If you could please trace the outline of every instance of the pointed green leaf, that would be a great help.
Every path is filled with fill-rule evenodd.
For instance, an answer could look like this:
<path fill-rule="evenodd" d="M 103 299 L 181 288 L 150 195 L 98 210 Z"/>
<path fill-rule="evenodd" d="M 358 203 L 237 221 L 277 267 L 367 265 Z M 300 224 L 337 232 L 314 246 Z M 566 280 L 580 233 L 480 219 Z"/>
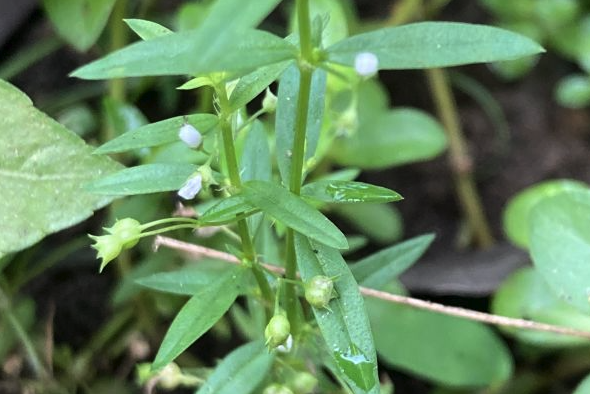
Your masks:
<path fill-rule="evenodd" d="M 362 296 L 359 291 L 358 286 L 347 265 L 337 250 L 308 239 L 303 234 L 295 234 L 295 246 L 298 268 L 304 282 L 317 275 L 323 275 L 335 278 L 334 285 L 338 297 L 331 300 L 329 304 L 329 309 L 312 308 L 318 325 L 326 343 L 327 347 L 343 377 L 355 393 L 379 393 L 376 356 L 371 331 Z"/>
<path fill-rule="evenodd" d="M 396 278 L 412 265 L 423 255 L 434 239 L 434 234 L 429 234 L 416 237 L 380 251 L 365 258 L 350 267 L 355 278 L 362 286 L 379 289 Z"/>
<path fill-rule="evenodd" d="M 162 292 L 185 295 L 196 295 L 208 290 L 209 284 L 234 267 L 228 264 L 224 264 L 216 260 L 200 261 L 198 265 L 187 267 L 171 272 L 163 272 L 157 273 L 137 279 L 135 282 L 143 287 Z"/>
<path fill-rule="evenodd" d="M 124 22 L 143 40 L 149 40 L 163 36 L 173 33 L 171 30 L 157 23 L 151 21 L 139 19 L 124 19 Z"/>
<path fill-rule="evenodd" d="M 293 45 L 275 35 L 260 30 L 247 30 L 232 35 L 230 30 L 219 35 L 217 31 L 211 36 L 203 36 L 202 29 L 197 29 L 170 34 L 147 41 L 137 42 L 78 69 L 71 75 L 83 79 L 105 79 L 129 77 L 190 74 L 197 75 L 222 71 L 239 74 L 243 74 L 259 67 L 295 58 L 296 51 Z"/>
<path fill-rule="evenodd" d="M 544 52 L 541 46 L 527 37 L 505 30 L 490 26 L 450 22 L 423 22 L 387 28 L 357 35 L 336 43 L 327 49 L 329 61 L 346 65 L 354 66 L 356 54 L 363 52 L 372 52 L 379 58 L 379 69 L 417 69 L 456 66 L 466 64 L 509 60 Z"/>
<path fill-rule="evenodd" d="M 232 112 L 242 108 L 262 92 L 281 75 L 284 71 L 291 63 L 291 61 L 285 61 L 260 68 L 255 71 L 240 78 L 236 86 L 233 90 L 230 97 L 230 109 Z"/>
<path fill-rule="evenodd" d="M 433 117 L 422 111 L 409 108 L 398 108 L 390 111 L 378 113 L 368 118 L 361 118 L 358 131 L 352 135 L 336 139 L 330 154 L 340 165 L 355 166 L 366 169 L 381 169 L 434 158 L 440 154 L 446 149 L 447 141 L 444 129 Z"/>
<path fill-rule="evenodd" d="M 263 341 L 251 342 L 236 349 L 227 356 L 216 368 L 196 394 L 236 394 L 234 393 L 248 394 L 254 391 L 259 384 L 263 381 L 269 372 L 274 360 L 274 355 L 266 350 Z"/>
<path fill-rule="evenodd" d="M 403 200 L 402 196 L 392 190 L 382 187 L 361 182 L 329 180 L 320 180 L 305 185 L 302 189 L 302 195 L 309 197 L 315 200 L 332 203 L 360 203 L 364 202 L 375 203 L 383 203 Z"/>
<path fill-rule="evenodd" d="M 247 269 L 239 266 L 218 277 L 216 281 L 210 282 L 206 289 L 191 298 L 183 307 L 173 321 L 164 338 L 152 366 L 154 370 L 160 369 L 171 362 L 207 331 L 223 316 L 233 303 L 240 292 L 241 286 L 246 278 Z"/>
<path fill-rule="evenodd" d="M 89 184 L 85 185 L 85 190 L 92 193 L 106 195 L 130 195 L 154 193 L 168 191 L 179 190 L 191 175 L 196 171 L 198 167 L 194 165 L 185 163 L 161 163 L 159 164 L 148 164 L 124 169 L 113 174 L 99 179 Z"/>
<path fill-rule="evenodd" d="M 242 196 L 250 203 L 259 208 L 272 217 L 289 227 L 305 235 L 326 245 L 341 249 L 345 249 L 349 246 L 345 237 L 339 229 L 322 214 L 317 210 L 305 202 L 299 197 L 280 186 L 270 182 L 256 181 L 250 181 L 243 185 Z"/>
<path fill-rule="evenodd" d="M 91 47 L 99 37 L 105 26 L 116 0 L 75 0 L 70 1 L 56 0 L 43 0 L 43 4 L 49 18 L 55 27 L 59 35 L 78 50 L 84 51 Z"/>
<path fill-rule="evenodd" d="M 581 312 L 556 296 L 538 272 L 531 267 L 525 267 L 515 272 L 504 281 L 494 296 L 492 307 L 492 313 L 509 317 L 534 321 L 582 330 L 586 330 L 590 325 L 590 316 Z M 509 333 L 521 341 L 532 344 L 536 346 L 554 348 L 576 346 L 588 346 L 589 341 L 582 338 L 532 330 L 510 328 L 506 327 L 502 330 Z"/>
<path fill-rule="evenodd" d="M 244 197 L 240 195 L 233 195 L 223 199 L 204 212 L 202 216 L 199 217 L 199 221 L 205 225 L 211 225 L 231 223 L 250 215 L 258 211 L 258 209 L 248 203 Z"/>
<path fill-rule="evenodd" d="M 146 147 L 151 147 L 179 141 L 178 133 L 185 120 L 192 125 L 202 134 L 206 134 L 212 131 L 218 125 L 218 117 L 208 114 L 196 114 L 184 117 L 180 116 L 149 124 L 125 133 L 114 139 L 104 144 L 95 150 L 94 154 L 118 153 Z"/>
<path fill-rule="evenodd" d="M 264 124 L 256 119 L 245 138 L 244 146 L 240 162 L 240 172 L 242 177 L 242 181 L 256 180 L 269 181 L 272 179 L 272 161 L 267 135 L 264 129 Z M 248 218 L 248 224 L 252 234 L 256 234 L 262 219 L 263 214 L 258 214 Z"/>
<path fill-rule="evenodd" d="M 441 384 L 447 386 L 468 388 L 499 385 L 510 377 L 513 367 L 509 351 L 499 338 L 489 327 L 477 322 L 416 309 L 373 298 L 365 298 L 378 354 L 386 364 L 425 378 L 436 384 Z"/>
<path fill-rule="evenodd" d="M 23 249 L 42 239 L 45 235 L 53 233 L 78 223 L 89 217 L 93 211 L 107 205 L 113 198 L 93 195 L 83 190 L 81 185 L 98 177 L 121 168 L 119 164 L 105 157 L 91 156 L 92 148 L 75 134 L 33 107 L 32 103 L 28 97 L 9 83 L 0 80 L 0 256 Z"/>
<path fill-rule="evenodd" d="M 281 178 L 285 184 L 289 184 L 294 140 L 295 124 L 298 99 L 300 74 L 297 67 L 294 63 L 282 75 L 279 82 L 278 99 L 275 124 L 276 134 L 276 154 Z M 312 76 L 311 88 L 306 133 L 306 140 L 305 159 L 309 160 L 315 154 L 323 119 L 327 74 L 323 69 L 316 69 Z"/>
<path fill-rule="evenodd" d="M 535 267 L 557 296 L 585 313 L 590 313 L 590 271 L 587 266 L 590 259 L 590 189 L 582 191 L 572 191 L 564 192 L 543 200 L 534 207 L 530 215 L 529 224 L 529 245 L 531 254 Z"/>

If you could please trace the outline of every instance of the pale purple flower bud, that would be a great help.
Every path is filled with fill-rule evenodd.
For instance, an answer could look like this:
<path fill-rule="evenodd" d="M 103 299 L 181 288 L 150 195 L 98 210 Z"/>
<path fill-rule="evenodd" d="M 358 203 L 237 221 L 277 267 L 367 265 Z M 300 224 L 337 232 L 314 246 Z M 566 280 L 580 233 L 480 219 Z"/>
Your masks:
<path fill-rule="evenodd" d="M 202 140 L 202 136 L 200 132 L 196 128 L 186 122 L 180 129 L 178 134 L 180 139 L 190 147 L 193 148 L 197 148 L 201 144 Z"/>
<path fill-rule="evenodd" d="M 378 58 L 374 53 L 368 52 L 361 52 L 356 55 L 355 60 L 355 65 L 354 67 L 358 75 L 365 77 L 370 77 L 376 74 L 378 70 L 379 62 Z"/>
<path fill-rule="evenodd" d="M 182 198 L 186 200 L 190 200 L 194 198 L 198 194 L 202 187 L 202 176 L 199 172 L 197 174 L 188 179 L 182 187 L 177 194 Z"/>

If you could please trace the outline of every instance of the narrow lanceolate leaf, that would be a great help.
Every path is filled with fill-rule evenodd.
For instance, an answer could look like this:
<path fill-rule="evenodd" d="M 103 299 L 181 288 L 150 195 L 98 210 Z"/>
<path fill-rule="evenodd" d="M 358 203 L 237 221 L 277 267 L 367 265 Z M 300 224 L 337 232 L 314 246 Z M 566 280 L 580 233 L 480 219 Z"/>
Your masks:
<path fill-rule="evenodd" d="M 205 214 L 199 217 L 199 221 L 204 225 L 229 224 L 259 211 L 259 209 L 250 204 L 242 195 L 234 195 L 223 199 L 203 213 Z"/>
<path fill-rule="evenodd" d="M 473 63 L 480 63 L 509 60 L 544 52 L 541 46 L 527 37 L 505 30 L 490 26 L 449 22 L 422 22 L 396 27 L 387 28 L 357 35 L 336 43 L 327 49 L 329 61 L 352 66 L 358 53 L 371 52 L 377 56 L 379 63 L 379 69 L 418 69 L 454 66 Z"/>
<path fill-rule="evenodd" d="M 79 0 L 73 1 L 51 0 L 44 0 L 43 3 L 48 16 L 60 36 L 77 49 L 81 51 L 85 51 L 93 45 L 99 37 L 105 26 L 116 0 Z"/>
<path fill-rule="evenodd" d="M 283 74 L 279 83 L 278 100 L 275 124 L 276 132 L 276 144 L 277 160 L 281 178 L 285 184 L 289 184 L 293 148 L 300 75 L 297 65 L 291 65 Z M 310 98 L 306 131 L 306 139 L 305 160 L 309 159 L 315 155 L 323 118 L 326 86 L 326 72 L 321 69 L 316 69 L 312 77 Z"/>
<path fill-rule="evenodd" d="M 263 341 L 251 342 L 236 349 L 227 356 L 217 367 L 204 384 L 197 392 L 197 394 L 232 394 L 236 393 L 247 394 L 251 393 L 267 375 L 272 365 L 274 358 L 274 354 L 268 352 L 265 347 Z"/>
<path fill-rule="evenodd" d="M 434 235 L 429 234 L 416 237 L 380 251 L 365 258 L 351 266 L 351 270 L 356 280 L 363 286 L 379 289 L 396 278 L 418 260 L 428 248 L 434 239 Z"/>
<path fill-rule="evenodd" d="M 344 249 L 348 248 L 347 240 L 340 230 L 320 212 L 305 202 L 299 197 L 280 186 L 271 182 L 255 181 L 251 181 L 244 184 L 242 195 L 248 202 L 262 210 L 269 215 L 292 229 L 324 244 L 335 248 Z"/>
<path fill-rule="evenodd" d="M 240 171 L 243 181 L 255 180 L 270 181 L 272 177 L 272 165 L 270 149 L 269 150 L 267 135 L 264 129 L 264 125 L 261 121 L 256 120 L 248 132 L 244 144 L 243 152 L 240 162 Z M 264 214 L 259 214 L 248 218 L 248 225 L 253 234 L 256 234 Z"/>
<path fill-rule="evenodd" d="M 229 100 L 231 112 L 243 107 L 247 104 L 267 88 L 270 84 L 276 80 L 291 63 L 291 60 L 267 66 L 261 68 L 241 78 L 232 92 Z"/>
<path fill-rule="evenodd" d="M 299 271 L 303 280 L 306 281 L 317 275 L 323 275 L 334 278 L 334 286 L 338 297 L 331 300 L 329 304 L 329 309 L 312 308 L 318 325 L 329 351 L 341 373 L 342 378 L 349 384 L 354 393 L 379 393 L 376 356 L 370 327 L 363 299 L 359 292 L 358 286 L 347 265 L 337 250 L 308 239 L 303 234 L 295 234 L 295 247 Z"/>
<path fill-rule="evenodd" d="M 360 203 L 365 202 L 380 203 L 384 203 L 402 200 L 403 197 L 390 189 L 361 182 L 330 180 L 319 180 L 306 185 L 302 189 L 302 195 L 309 197 L 315 200 L 332 203 Z"/>
<path fill-rule="evenodd" d="M 124 22 L 143 40 L 148 40 L 167 35 L 173 33 L 171 30 L 157 23 L 151 21 L 139 19 L 124 19 Z"/>
<path fill-rule="evenodd" d="M 104 144 L 95 150 L 94 154 L 103 154 L 123 152 L 146 147 L 151 147 L 179 141 L 179 130 L 185 122 L 195 127 L 201 134 L 205 134 L 213 130 L 218 125 L 218 118 L 210 114 L 196 114 L 185 117 L 180 116 L 149 124 L 125 133 L 114 139 Z"/>
<path fill-rule="evenodd" d="M 246 279 L 247 270 L 243 267 L 237 267 L 218 277 L 218 280 L 209 283 L 206 289 L 193 296 L 183 307 L 173 321 L 163 340 L 152 367 L 155 371 L 170 363 L 216 323 L 231 306 L 240 292 L 241 287 Z"/>
<path fill-rule="evenodd" d="M 10 84 L 0 80 L 0 256 L 23 249 L 42 239 L 46 235 L 53 233 L 78 223 L 89 217 L 93 211 L 107 205 L 113 198 L 94 195 L 83 190 L 82 184 L 122 168 L 119 164 L 105 157 L 96 157 L 91 154 L 92 148 L 74 133 L 36 109 L 26 95 Z"/>
<path fill-rule="evenodd" d="M 529 245 L 533 262 L 538 271 L 558 297 L 585 313 L 590 313 L 590 272 L 587 265 L 590 260 L 590 190 L 564 192 L 544 200 L 536 205 L 531 212 L 529 222 Z"/>
<path fill-rule="evenodd" d="M 137 42 L 77 70 L 71 75 L 84 79 L 104 79 L 128 77 L 189 74 L 196 75 L 223 71 L 240 75 L 256 68 L 294 58 L 297 52 L 293 45 L 275 35 L 260 30 L 248 30 L 233 34 L 217 32 L 206 37 L 202 36 L 202 28 L 170 34 L 147 41 Z"/>
<path fill-rule="evenodd" d="M 210 283 L 215 281 L 219 276 L 234 268 L 232 265 L 222 263 L 216 260 L 211 260 L 209 265 L 206 261 L 200 261 L 198 265 L 187 267 L 171 272 L 160 272 L 137 279 L 135 282 L 144 287 L 154 290 L 174 294 L 191 295 L 195 295 L 207 289 Z"/>
<path fill-rule="evenodd" d="M 191 164 L 181 163 L 162 163 L 156 164 L 141 165 L 136 167 L 127 168 L 108 176 L 99 179 L 89 184 L 85 185 L 85 190 L 92 193 L 106 195 L 130 195 L 145 194 L 168 191 L 179 190 L 191 175 L 197 170 L 197 166 Z"/>

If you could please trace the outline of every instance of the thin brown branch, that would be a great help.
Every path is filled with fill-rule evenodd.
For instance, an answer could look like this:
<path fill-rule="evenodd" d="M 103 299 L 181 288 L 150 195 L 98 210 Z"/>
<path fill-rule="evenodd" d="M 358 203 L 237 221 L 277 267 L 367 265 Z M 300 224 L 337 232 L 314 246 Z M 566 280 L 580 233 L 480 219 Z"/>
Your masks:
<path fill-rule="evenodd" d="M 458 307 L 448 306 L 419 299 L 390 293 L 360 286 L 360 291 L 363 295 L 387 301 L 433 312 L 481 322 L 487 324 L 553 333 L 590 339 L 590 332 L 570 328 L 531 321 L 490 314 Z M 195 258 L 211 257 L 234 264 L 240 264 L 240 260 L 233 255 L 220 251 L 162 236 L 157 236 L 154 242 L 155 251 L 161 246 L 181 251 Z M 264 268 L 275 273 L 282 274 L 286 271 L 280 266 L 269 264 L 261 264 Z"/>

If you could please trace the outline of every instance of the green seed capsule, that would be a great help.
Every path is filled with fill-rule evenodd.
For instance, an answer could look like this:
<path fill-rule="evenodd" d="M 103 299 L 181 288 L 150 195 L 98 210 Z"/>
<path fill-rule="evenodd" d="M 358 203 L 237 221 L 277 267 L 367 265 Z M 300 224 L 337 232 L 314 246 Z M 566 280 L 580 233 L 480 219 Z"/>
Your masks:
<path fill-rule="evenodd" d="M 276 383 L 269 386 L 267 386 L 263 392 L 263 394 L 294 394 L 293 391 L 286 386 L 278 384 L 277 385 Z"/>
<path fill-rule="evenodd" d="M 294 394 L 308 394 L 313 393 L 318 383 L 318 381 L 316 377 L 310 373 L 302 371 L 304 372 L 297 372 L 288 382 L 289 386 L 293 389 Z"/>
<path fill-rule="evenodd" d="M 304 284 L 305 297 L 309 304 L 317 308 L 326 308 L 334 295 L 334 284 L 332 279 L 326 276 L 319 275 L 312 278 Z"/>
<path fill-rule="evenodd" d="M 141 224 L 137 220 L 130 218 L 126 218 L 117 221 L 112 227 L 106 230 L 111 234 L 117 238 L 120 239 L 123 249 L 128 249 L 134 247 L 139 241 L 139 237 L 141 234 Z"/>
<path fill-rule="evenodd" d="M 285 343 L 288 338 L 290 334 L 290 325 L 289 321 L 285 315 L 278 314 L 272 317 L 265 329 L 265 333 L 266 343 L 270 348 L 275 348 Z"/>

